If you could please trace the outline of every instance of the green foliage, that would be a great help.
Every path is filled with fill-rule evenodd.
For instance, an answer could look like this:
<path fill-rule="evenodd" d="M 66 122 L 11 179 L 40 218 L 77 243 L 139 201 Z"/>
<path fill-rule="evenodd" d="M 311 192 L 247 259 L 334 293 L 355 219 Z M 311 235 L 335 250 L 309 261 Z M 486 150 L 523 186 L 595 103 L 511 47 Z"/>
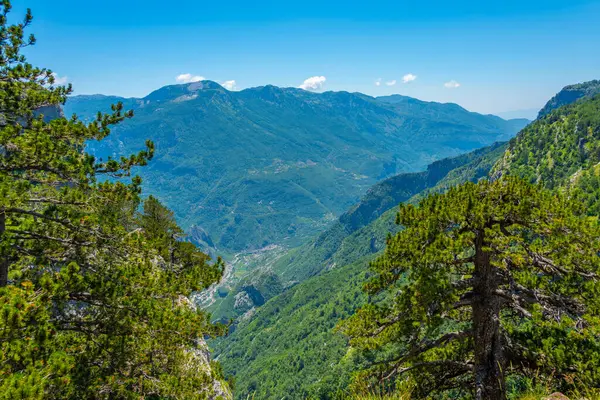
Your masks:
<path fill-rule="evenodd" d="M 39 291 L 34 291 L 33 286 L 30 282 L 24 282 L 22 287 L 8 286 L 0 287 L 0 304 L 2 312 L 0 326 L 0 392 L 6 399 L 44 399 L 50 397 L 56 398 L 67 397 L 73 394 L 68 385 L 70 380 L 69 375 L 74 366 L 74 359 L 64 351 L 55 348 L 54 337 L 54 328 L 50 321 L 51 317 L 48 308 L 48 297 Z"/>
<path fill-rule="evenodd" d="M 119 104 L 112 106 L 112 114 L 100 114 L 86 123 L 76 118 L 64 119 L 57 110 L 71 91 L 71 87 L 55 87 L 52 71 L 32 67 L 20 53 L 21 48 L 33 44 L 34 38 L 24 39 L 24 29 L 32 20 L 29 11 L 23 23 L 9 26 L 10 1 L 4 0 L 0 5 L 0 308 L 0 388 L 3 398 L 108 398 L 113 399 L 151 397 L 170 398 L 207 398 L 215 389 L 216 375 L 204 354 L 203 336 L 220 334 L 224 328 L 211 324 L 207 314 L 196 309 L 187 299 L 194 291 L 201 290 L 218 281 L 223 273 L 223 262 L 209 263 L 208 258 L 191 244 L 178 240 L 182 230 L 174 223 L 173 214 L 152 197 L 145 201 L 140 213 L 141 178 L 134 177 L 127 181 L 133 167 L 144 166 L 153 157 L 154 145 L 148 141 L 145 149 L 134 155 L 100 161 L 86 151 L 86 143 L 105 139 L 113 126 L 132 116 Z M 43 112 L 57 118 L 44 118 Z"/>
<path fill-rule="evenodd" d="M 510 398 L 517 400 L 552 400 L 577 399 L 598 400 L 600 396 L 596 391 L 590 390 L 577 391 L 569 394 L 569 398 L 558 392 L 553 392 L 544 387 L 538 388 L 537 387 L 532 390 L 518 395 L 513 396 Z M 391 394 L 377 394 L 379 393 L 352 395 L 343 399 L 351 400 L 408 400 L 415 398 L 409 390 L 404 392 L 398 392 Z"/>
<path fill-rule="evenodd" d="M 517 179 L 508 178 L 491 182 L 469 183 L 450 189 L 446 194 L 428 196 L 416 206 L 402 205 L 396 221 L 405 228 L 389 241 L 384 255 L 371 265 L 372 276 L 364 288 L 373 300 L 342 324 L 342 329 L 351 339 L 351 344 L 372 357 L 372 367 L 358 376 L 358 381 L 389 382 L 392 390 L 395 384 L 411 382 L 417 385 L 417 396 L 429 395 L 438 391 L 454 392 L 479 390 L 484 398 L 501 398 L 502 383 L 491 393 L 488 378 L 495 384 L 505 376 L 518 376 L 551 378 L 554 386 L 563 389 L 572 386 L 574 373 L 580 382 L 592 387 L 600 381 L 600 342 L 598 338 L 599 319 L 597 243 L 600 233 L 595 222 L 586 217 L 584 208 L 564 195 L 555 194 Z"/>
<path fill-rule="evenodd" d="M 64 105 L 67 115 L 75 113 L 85 120 L 118 99 L 135 110 L 136 117 L 116 128 L 108 139 L 88 146 L 98 158 L 136 150 L 145 137 L 152 138 L 158 150 L 154 162 L 139 171 L 145 182 L 147 190 L 173 209 L 183 228 L 200 242 L 230 253 L 259 249 L 271 244 L 297 247 L 325 228 L 352 205 L 376 182 L 401 172 L 417 171 L 436 160 L 456 155 L 512 137 L 526 122 L 520 120 L 517 124 L 494 117 L 471 113 L 455 105 L 414 101 L 409 113 L 401 106 L 360 94 L 341 92 L 313 93 L 297 89 L 268 86 L 230 92 L 213 82 L 204 81 L 164 87 L 141 99 L 122 99 L 98 96 L 74 96 Z"/>

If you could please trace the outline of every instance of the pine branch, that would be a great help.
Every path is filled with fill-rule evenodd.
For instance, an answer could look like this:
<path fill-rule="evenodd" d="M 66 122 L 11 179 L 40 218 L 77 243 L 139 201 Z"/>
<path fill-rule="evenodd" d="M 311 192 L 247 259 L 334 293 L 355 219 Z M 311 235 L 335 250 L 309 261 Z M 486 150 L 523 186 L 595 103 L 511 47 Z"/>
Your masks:
<path fill-rule="evenodd" d="M 377 336 L 381 334 L 384 330 L 402 320 L 406 315 L 406 313 L 402 313 L 385 322 L 378 322 L 378 328 L 376 329 L 372 332 L 367 335 L 372 338 Z"/>
<path fill-rule="evenodd" d="M 495 295 L 500 297 L 508 301 L 509 306 L 512 308 L 524 317 L 531 318 L 532 314 L 526 309 L 522 306 L 523 300 L 520 296 L 517 295 L 513 292 L 508 292 L 501 289 L 497 289 L 494 293 Z"/>
<path fill-rule="evenodd" d="M 472 287 L 477 283 L 477 279 L 474 277 L 470 277 L 472 278 L 463 279 L 452 283 L 452 287 L 457 290 L 463 290 Z"/>
<path fill-rule="evenodd" d="M 31 198 L 33 199 L 28 199 L 24 200 L 25 202 L 32 203 L 45 203 L 57 205 L 65 205 L 80 206 L 87 205 L 86 203 L 78 202 L 74 202 L 64 201 L 48 198 Z"/>
<path fill-rule="evenodd" d="M 554 274 L 561 276 L 570 275 L 568 274 L 574 273 L 585 278 L 592 279 L 598 279 L 598 275 L 592 272 L 586 271 L 579 269 L 575 268 L 570 271 L 554 263 L 553 260 L 533 251 L 526 245 L 524 245 L 525 249 L 529 255 L 531 263 L 536 267 L 543 271 L 547 273 Z"/>
<path fill-rule="evenodd" d="M 29 231 L 19 230 L 9 228 L 5 230 L 14 234 L 16 239 L 25 240 L 39 239 L 52 241 L 59 242 L 64 244 L 84 246 L 90 246 L 94 244 L 93 242 L 83 242 L 72 239 L 63 239 L 45 235 L 43 235 Z"/>
<path fill-rule="evenodd" d="M 11 174 L 29 171 L 48 172 L 56 175 L 67 181 L 71 181 L 71 178 L 67 176 L 64 172 L 54 168 L 52 168 L 46 165 L 37 165 L 32 164 L 28 165 L 18 165 L 12 166 L 4 165 L 0 165 L 0 171 L 9 173 Z"/>
<path fill-rule="evenodd" d="M 447 333 L 435 340 L 423 340 L 417 345 L 413 345 L 411 349 L 406 353 L 395 359 L 387 360 L 375 363 L 375 365 L 393 363 L 396 365 L 396 369 L 402 365 L 432 349 L 441 347 L 452 341 L 464 339 L 472 336 L 472 332 L 469 330 L 464 331 Z"/>
<path fill-rule="evenodd" d="M 435 366 L 440 366 L 456 368 L 458 370 L 454 372 L 454 377 L 473 371 L 473 364 L 469 363 L 453 361 L 449 360 L 437 360 L 439 361 L 419 362 L 415 363 L 409 367 L 402 368 L 398 365 L 388 374 L 381 380 L 388 380 L 396 376 L 396 375 L 400 375 L 415 369 L 422 368 L 427 368 Z"/>

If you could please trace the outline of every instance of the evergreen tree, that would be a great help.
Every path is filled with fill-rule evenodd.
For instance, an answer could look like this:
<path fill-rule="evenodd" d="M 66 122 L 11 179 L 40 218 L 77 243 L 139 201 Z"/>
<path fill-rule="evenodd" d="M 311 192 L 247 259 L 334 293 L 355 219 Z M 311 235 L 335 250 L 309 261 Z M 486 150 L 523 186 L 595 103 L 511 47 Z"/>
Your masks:
<path fill-rule="evenodd" d="M 557 388 L 567 390 L 574 380 L 595 388 L 600 382 L 600 351 L 599 326 L 600 297 L 598 244 L 599 232 L 596 221 L 585 216 L 585 207 L 562 194 L 556 194 L 513 177 L 492 182 L 468 183 L 422 200 L 418 206 L 402 205 L 396 221 L 406 228 L 389 240 L 385 253 L 371 265 L 372 277 L 364 286 L 372 300 L 340 326 L 354 345 L 365 350 L 374 365 L 358 378 L 376 380 L 388 384 L 416 384 L 416 394 L 422 396 L 447 391 L 471 395 L 478 399 L 505 399 L 507 395 L 506 381 L 526 377 L 550 378 Z"/>
<path fill-rule="evenodd" d="M 202 290 L 221 278 L 223 262 L 212 263 L 191 244 L 181 241 L 182 232 L 175 222 L 172 213 L 151 197 L 144 204 L 144 211 L 139 215 L 141 179 L 131 176 L 132 168 L 145 165 L 152 157 L 154 149 L 152 142 L 146 142 L 146 149 L 134 155 L 103 161 L 86 152 L 86 142 L 105 138 L 113 125 L 133 116 L 119 104 L 113 106 L 111 115 L 99 113 L 92 123 L 84 123 L 75 116 L 69 119 L 60 116 L 60 106 L 71 92 L 71 87 L 56 86 L 53 71 L 31 66 L 20 51 L 36 42 L 34 37 L 25 38 L 25 28 L 33 21 L 29 10 L 21 23 L 9 24 L 10 1 L 0 2 L 0 306 L 0 392 L 7 398 L 133 398 L 152 397 L 189 399 L 210 397 L 215 390 L 215 375 L 206 358 L 202 337 L 222 333 L 224 328 L 210 324 L 208 315 L 195 308 L 188 298 L 194 291 Z M 43 114 L 56 114 L 54 119 L 45 118 Z"/>

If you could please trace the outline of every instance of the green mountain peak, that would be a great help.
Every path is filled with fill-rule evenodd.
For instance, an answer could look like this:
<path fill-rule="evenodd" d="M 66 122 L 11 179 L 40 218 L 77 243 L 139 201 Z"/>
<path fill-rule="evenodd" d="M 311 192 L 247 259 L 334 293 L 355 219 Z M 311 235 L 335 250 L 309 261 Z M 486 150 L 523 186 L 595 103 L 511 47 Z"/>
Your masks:
<path fill-rule="evenodd" d="M 152 139 L 156 146 L 155 159 L 139 173 L 147 184 L 147 194 L 152 194 L 171 207 L 185 230 L 202 231 L 203 244 L 210 243 L 222 253 L 259 249 L 272 244 L 296 246 L 326 227 L 353 204 L 377 181 L 402 172 L 418 171 L 433 161 L 456 155 L 512 137 L 528 121 L 505 121 L 500 118 L 470 112 L 457 105 L 425 102 L 407 98 L 401 103 L 393 103 L 359 93 L 333 92 L 316 93 L 296 88 L 285 88 L 269 85 L 237 91 L 229 91 L 211 80 L 163 87 L 140 99 L 124 99 L 116 97 L 74 96 L 65 105 L 65 114 L 76 113 L 84 119 L 93 118 L 98 110 L 108 110 L 111 103 L 122 101 L 126 109 L 134 109 L 135 117 L 116 128 L 108 139 L 100 143 L 90 143 L 90 147 L 99 158 L 115 157 L 140 148 L 146 139 Z"/>

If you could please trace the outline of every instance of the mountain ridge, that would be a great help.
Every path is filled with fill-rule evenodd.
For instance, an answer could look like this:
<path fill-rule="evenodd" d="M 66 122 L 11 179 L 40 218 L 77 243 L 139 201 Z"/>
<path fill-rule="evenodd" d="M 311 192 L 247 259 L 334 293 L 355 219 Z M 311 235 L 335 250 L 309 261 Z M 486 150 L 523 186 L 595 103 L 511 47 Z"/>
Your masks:
<path fill-rule="evenodd" d="M 453 156 L 512 137 L 527 121 L 506 121 L 499 118 L 470 112 L 457 105 L 410 100 L 410 104 L 391 104 L 363 94 L 331 91 L 315 93 L 296 88 L 281 88 L 270 85 L 231 92 L 211 80 L 162 87 L 143 98 L 124 99 L 92 95 L 69 98 L 65 106 L 65 114 L 77 114 L 84 120 L 94 118 L 98 110 L 107 110 L 114 101 L 123 101 L 125 109 L 133 109 L 135 117 L 119 126 L 102 143 L 91 142 L 88 147 L 100 158 L 113 157 L 140 149 L 146 139 L 152 139 L 156 147 L 155 157 L 147 167 L 139 171 L 149 192 L 172 208 L 183 228 L 190 232 L 198 229 L 205 251 L 231 254 L 277 244 L 294 247 L 327 226 L 360 198 L 369 187 L 378 181 L 401 172 L 418 171 L 435 160 Z"/>
<path fill-rule="evenodd" d="M 180 95 L 189 92 L 195 92 L 199 90 L 213 90 L 223 92 L 235 93 L 265 91 L 278 91 L 292 93 L 313 95 L 317 96 L 321 95 L 340 94 L 354 95 L 388 103 L 416 102 L 421 104 L 438 105 L 456 107 L 462 111 L 488 117 L 494 117 L 506 121 L 517 120 L 522 121 L 524 120 L 531 121 L 526 118 L 503 118 L 495 114 L 485 114 L 469 110 L 457 103 L 449 102 L 425 101 L 414 97 L 398 94 L 394 94 L 382 96 L 373 96 L 362 93 L 363 92 L 336 91 L 331 90 L 318 92 L 305 90 L 300 88 L 292 87 L 279 86 L 271 84 L 262 85 L 246 88 L 239 90 L 228 90 L 217 82 L 210 80 L 204 80 L 196 82 L 166 85 L 149 93 L 143 97 L 129 96 L 130 97 L 98 93 L 90 94 L 79 94 L 70 96 L 68 101 L 72 101 L 78 99 L 108 99 L 127 102 L 137 101 L 167 99 L 158 94 L 178 92 Z M 170 98 L 173 100 L 180 96 Z"/>

